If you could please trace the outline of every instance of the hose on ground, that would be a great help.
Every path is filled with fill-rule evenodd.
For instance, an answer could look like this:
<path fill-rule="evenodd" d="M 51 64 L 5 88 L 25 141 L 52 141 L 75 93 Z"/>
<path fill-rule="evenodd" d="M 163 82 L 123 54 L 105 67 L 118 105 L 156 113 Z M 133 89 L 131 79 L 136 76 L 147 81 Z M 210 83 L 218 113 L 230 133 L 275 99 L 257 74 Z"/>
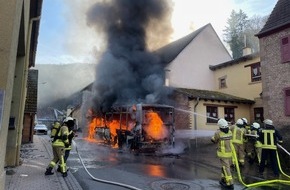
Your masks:
<path fill-rule="evenodd" d="M 74 140 L 73 141 L 73 145 L 75 148 L 78 156 L 81 162 L 83 167 L 87 173 L 93 180 L 103 183 L 114 185 L 122 187 L 133 190 L 142 190 L 138 188 L 130 185 L 125 184 L 112 181 L 102 179 L 94 177 L 88 170 L 85 165 L 82 158 L 81 157 L 78 151 L 77 145 L 76 144 Z"/>
<path fill-rule="evenodd" d="M 233 151 L 234 164 L 235 164 L 238 176 L 238 178 L 241 184 L 242 184 L 246 187 L 255 187 L 263 185 L 267 185 L 275 183 L 290 184 L 290 176 L 286 175 L 283 171 L 281 167 L 280 161 L 279 158 L 277 150 L 276 153 L 279 169 L 282 175 L 283 175 L 288 178 L 288 180 L 278 179 L 269 180 L 261 181 L 249 184 L 247 184 L 243 181 L 242 176 L 240 170 L 238 161 L 234 146 L 231 143 L 231 147 Z M 277 144 L 277 146 L 283 150 L 289 155 L 290 155 L 286 149 L 284 149 L 281 145 Z"/>

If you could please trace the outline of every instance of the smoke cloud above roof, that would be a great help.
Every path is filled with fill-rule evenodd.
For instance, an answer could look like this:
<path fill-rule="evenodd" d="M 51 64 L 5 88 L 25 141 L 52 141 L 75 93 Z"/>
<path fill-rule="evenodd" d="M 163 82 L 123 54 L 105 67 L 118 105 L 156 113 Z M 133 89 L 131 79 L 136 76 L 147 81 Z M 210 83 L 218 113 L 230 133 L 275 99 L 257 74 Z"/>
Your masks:
<path fill-rule="evenodd" d="M 154 39 L 158 43 L 164 43 L 164 41 L 169 41 L 172 30 L 170 23 L 171 13 L 172 9 L 170 1 L 166 0 L 112 0 L 110 1 L 98 2 L 91 7 L 87 13 L 87 24 L 95 29 L 99 34 L 101 33 L 106 42 L 106 47 L 96 67 L 96 78 L 93 87 L 93 97 L 92 99 L 93 109 L 99 111 L 105 111 L 115 104 L 154 103 L 164 103 L 169 92 L 164 86 L 164 66 L 158 56 L 152 53 L 147 47 L 148 39 Z"/>

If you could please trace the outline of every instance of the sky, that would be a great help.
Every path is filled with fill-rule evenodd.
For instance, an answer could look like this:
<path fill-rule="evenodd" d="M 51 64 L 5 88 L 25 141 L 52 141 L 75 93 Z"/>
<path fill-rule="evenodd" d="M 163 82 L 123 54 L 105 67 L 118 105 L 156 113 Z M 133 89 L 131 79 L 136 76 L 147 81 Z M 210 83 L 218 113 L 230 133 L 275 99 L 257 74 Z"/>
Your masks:
<path fill-rule="evenodd" d="M 96 63 L 96 52 L 100 51 L 102 47 L 101 42 L 101 37 L 96 33 L 94 29 L 89 27 L 86 22 L 86 10 L 96 1 L 92 0 L 43 0 L 43 4 L 41 17 L 37 51 L 36 56 L 36 64 L 57 64 L 80 63 Z M 174 8 L 172 14 L 171 23 L 174 30 L 171 41 L 177 40 L 210 22 L 222 41 L 223 41 L 223 31 L 232 10 L 238 11 L 241 9 L 249 18 L 255 15 L 262 16 L 269 15 L 273 9 L 278 0 L 173 0 L 174 4 Z"/>

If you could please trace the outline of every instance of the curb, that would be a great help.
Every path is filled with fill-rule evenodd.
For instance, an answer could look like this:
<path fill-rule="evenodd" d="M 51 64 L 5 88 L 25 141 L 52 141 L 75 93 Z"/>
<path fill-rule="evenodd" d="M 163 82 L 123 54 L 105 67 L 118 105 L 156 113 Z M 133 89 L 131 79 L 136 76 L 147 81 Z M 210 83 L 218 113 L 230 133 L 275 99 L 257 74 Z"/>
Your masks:
<path fill-rule="evenodd" d="M 56 171 L 54 171 L 57 176 L 62 187 L 62 190 L 83 190 L 79 183 L 78 183 L 76 179 L 70 171 L 68 171 L 68 176 L 64 178 L 64 177 L 54 169 Z M 53 157 L 52 149 L 51 147 L 51 143 L 49 141 L 45 141 L 45 139 L 43 138 L 39 138 L 45 149 L 48 153 L 51 158 Z"/>

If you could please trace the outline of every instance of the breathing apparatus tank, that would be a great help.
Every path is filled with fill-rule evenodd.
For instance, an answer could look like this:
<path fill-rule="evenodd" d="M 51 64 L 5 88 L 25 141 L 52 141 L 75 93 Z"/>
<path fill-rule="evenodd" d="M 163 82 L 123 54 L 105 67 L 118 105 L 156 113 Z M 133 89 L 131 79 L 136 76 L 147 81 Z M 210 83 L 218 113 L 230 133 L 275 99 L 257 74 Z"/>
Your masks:
<path fill-rule="evenodd" d="M 53 139 L 56 135 L 58 131 L 58 130 L 60 127 L 61 126 L 59 122 L 55 122 L 51 131 L 51 136 L 49 136 Z"/>

